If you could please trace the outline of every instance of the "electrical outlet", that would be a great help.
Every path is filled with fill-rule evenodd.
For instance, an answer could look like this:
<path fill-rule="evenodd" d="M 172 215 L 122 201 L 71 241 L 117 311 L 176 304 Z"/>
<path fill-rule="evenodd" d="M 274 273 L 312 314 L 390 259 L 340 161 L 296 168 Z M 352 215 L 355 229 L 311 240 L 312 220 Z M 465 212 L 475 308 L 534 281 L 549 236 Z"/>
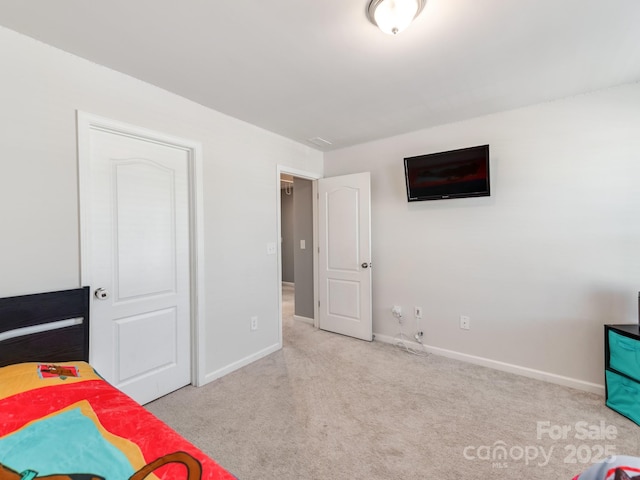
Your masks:
<path fill-rule="evenodd" d="M 460 328 L 464 330 L 469 330 L 470 328 L 470 318 L 469 316 L 461 315 L 460 318 Z"/>
<path fill-rule="evenodd" d="M 414 315 L 416 319 L 421 319 L 422 317 L 422 307 L 418 306 L 415 306 L 414 309 Z"/>
<path fill-rule="evenodd" d="M 250 327 L 251 331 L 254 331 L 258 329 L 258 317 L 256 316 L 252 316 L 251 319 L 250 323 Z"/>

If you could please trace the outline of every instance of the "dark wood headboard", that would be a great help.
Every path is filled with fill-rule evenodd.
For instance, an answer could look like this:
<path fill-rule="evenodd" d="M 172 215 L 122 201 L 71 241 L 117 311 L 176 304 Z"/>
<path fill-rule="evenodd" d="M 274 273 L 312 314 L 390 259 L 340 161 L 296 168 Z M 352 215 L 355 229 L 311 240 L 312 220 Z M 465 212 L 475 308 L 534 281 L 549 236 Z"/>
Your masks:
<path fill-rule="evenodd" d="M 45 362 L 50 363 L 81 360 L 88 361 L 89 357 L 89 286 L 76 289 L 10 297 L 0 299 L 0 366 L 24 362 Z"/>

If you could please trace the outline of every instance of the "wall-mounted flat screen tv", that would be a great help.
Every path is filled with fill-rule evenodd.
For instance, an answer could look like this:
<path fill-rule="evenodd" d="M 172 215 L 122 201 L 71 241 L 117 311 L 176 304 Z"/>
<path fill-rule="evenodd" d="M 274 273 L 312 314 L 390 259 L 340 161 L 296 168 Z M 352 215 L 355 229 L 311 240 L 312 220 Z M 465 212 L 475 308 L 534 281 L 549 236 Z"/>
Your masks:
<path fill-rule="evenodd" d="M 416 201 L 457 198 L 490 196 L 489 153 L 489 145 L 473 147 L 412 157 L 408 157 L 404 159 L 407 196 L 409 202 Z"/>

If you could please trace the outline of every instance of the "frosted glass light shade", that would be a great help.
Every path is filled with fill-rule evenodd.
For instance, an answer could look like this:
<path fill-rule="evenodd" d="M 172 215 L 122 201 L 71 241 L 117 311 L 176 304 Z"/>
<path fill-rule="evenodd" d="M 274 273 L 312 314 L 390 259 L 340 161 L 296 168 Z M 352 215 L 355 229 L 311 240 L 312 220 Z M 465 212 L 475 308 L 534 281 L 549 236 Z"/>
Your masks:
<path fill-rule="evenodd" d="M 424 6 L 424 0 L 372 0 L 369 5 L 367 12 L 370 20 L 380 28 L 385 33 L 394 35 L 406 29 Z"/>

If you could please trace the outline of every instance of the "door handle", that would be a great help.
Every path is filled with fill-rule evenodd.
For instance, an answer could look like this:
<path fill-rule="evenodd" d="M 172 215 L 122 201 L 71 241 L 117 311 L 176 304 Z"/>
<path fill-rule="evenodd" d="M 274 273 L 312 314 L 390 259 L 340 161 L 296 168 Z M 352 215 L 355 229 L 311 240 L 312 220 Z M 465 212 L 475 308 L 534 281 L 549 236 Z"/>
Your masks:
<path fill-rule="evenodd" d="M 369 268 L 371 267 L 371 263 L 363 262 L 361 265 L 362 268 L 364 269 Z"/>
<path fill-rule="evenodd" d="M 99 288 L 95 290 L 94 295 L 97 299 L 104 300 L 108 298 L 109 297 L 109 293 L 106 289 L 102 288 Z"/>

